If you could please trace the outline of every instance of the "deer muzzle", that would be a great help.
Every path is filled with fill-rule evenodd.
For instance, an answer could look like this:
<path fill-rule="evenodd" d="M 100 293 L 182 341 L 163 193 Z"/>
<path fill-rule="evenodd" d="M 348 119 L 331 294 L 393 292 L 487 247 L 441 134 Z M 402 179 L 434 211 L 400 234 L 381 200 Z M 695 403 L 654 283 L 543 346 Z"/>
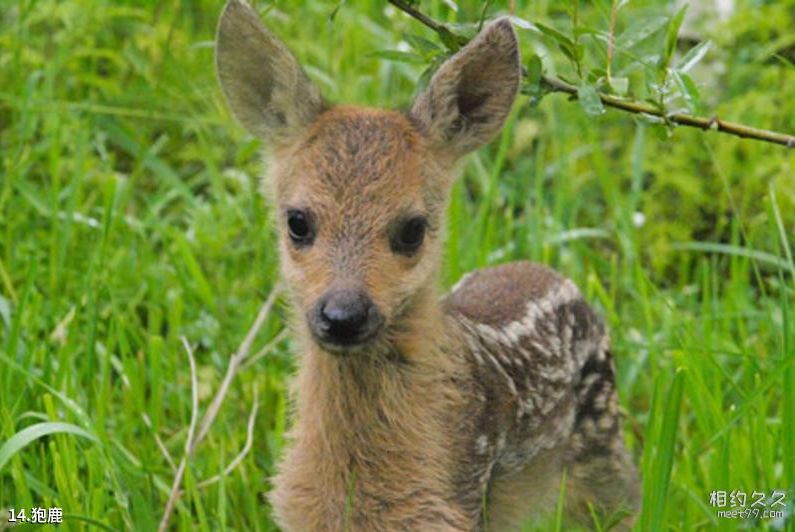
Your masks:
<path fill-rule="evenodd" d="M 373 339 L 381 329 L 384 323 L 384 318 L 376 305 L 363 289 L 357 288 L 346 288 L 328 290 L 318 301 L 307 316 L 309 327 L 315 339 L 320 345 L 333 351 L 342 351 L 363 345 Z"/>

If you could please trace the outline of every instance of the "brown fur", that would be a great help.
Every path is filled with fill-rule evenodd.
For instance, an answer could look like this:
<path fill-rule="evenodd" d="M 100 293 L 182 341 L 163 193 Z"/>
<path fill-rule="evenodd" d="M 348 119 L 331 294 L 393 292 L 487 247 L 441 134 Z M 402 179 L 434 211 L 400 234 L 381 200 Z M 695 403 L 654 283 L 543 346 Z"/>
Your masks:
<path fill-rule="evenodd" d="M 241 0 L 230 0 L 221 18 L 217 46 L 219 76 L 233 111 L 249 129 L 269 142 L 272 158 L 264 189 L 275 208 L 284 274 L 294 310 L 292 325 L 301 347 L 293 390 L 294 417 L 289 446 L 280 463 L 270 498 L 277 522 L 287 530 L 513 530 L 542 511 L 553 509 L 562 476 L 566 471 L 569 514 L 587 523 L 589 503 L 606 514 L 624 505 L 637 508 L 637 475 L 623 447 L 611 361 L 603 325 L 568 280 L 545 268 L 523 262 L 475 272 L 442 300 L 436 284 L 441 262 L 444 212 L 458 157 L 490 140 L 501 128 L 516 93 L 520 74 L 515 34 L 506 18 L 488 25 L 478 37 L 441 67 L 408 115 L 382 110 L 324 104 L 288 50 L 259 23 L 255 13 Z M 347 287 L 366 293 L 384 320 L 374 337 L 361 344 L 331 351 L 312 336 L 309 316 L 324 294 Z M 399 254 L 390 245 L 390 236 L 409 215 L 427 219 L 425 239 L 416 254 Z M 297 246 L 287 236 L 287 211 L 305 211 L 316 231 L 311 246 Z"/>

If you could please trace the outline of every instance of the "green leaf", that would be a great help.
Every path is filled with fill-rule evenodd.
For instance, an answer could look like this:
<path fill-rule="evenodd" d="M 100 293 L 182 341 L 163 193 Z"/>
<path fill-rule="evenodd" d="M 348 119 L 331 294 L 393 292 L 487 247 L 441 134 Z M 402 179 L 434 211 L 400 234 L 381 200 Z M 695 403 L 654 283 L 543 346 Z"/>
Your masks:
<path fill-rule="evenodd" d="M 670 71 L 676 85 L 683 97 L 690 113 L 696 113 L 701 104 L 700 93 L 696 85 L 690 77 L 686 74 L 677 70 Z"/>
<path fill-rule="evenodd" d="M 585 55 L 585 46 L 582 44 L 576 44 L 574 48 L 575 55 L 577 60 L 577 62 L 581 62 L 583 59 Z"/>
<path fill-rule="evenodd" d="M 341 0 L 333 9 L 329 15 L 328 19 L 330 23 L 333 23 L 340 9 L 346 2 L 346 0 Z"/>
<path fill-rule="evenodd" d="M 562 44 L 559 44 L 559 48 L 563 53 L 572 63 L 576 64 L 578 61 L 578 56 L 577 51 L 573 48 L 568 47 Z"/>
<path fill-rule="evenodd" d="M 430 55 L 437 54 L 444 49 L 436 43 L 428 39 L 414 34 L 404 33 L 403 38 L 417 51 L 424 55 Z"/>
<path fill-rule="evenodd" d="M 522 18 L 515 15 L 510 15 L 510 20 L 513 25 L 521 29 L 530 30 L 534 29 L 534 25 L 527 20 Z"/>
<path fill-rule="evenodd" d="M 537 54 L 533 54 L 533 56 L 529 60 L 527 66 L 527 80 L 530 85 L 540 85 L 542 77 L 543 70 L 543 66 L 541 60 Z"/>
<path fill-rule="evenodd" d="M 704 57 L 711 47 L 711 41 L 703 41 L 688 51 L 685 55 L 679 62 L 677 66 L 677 70 L 683 73 L 687 72 L 694 66 Z"/>
<path fill-rule="evenodd" d="M 592 84 L 584 83 L 578 87 L 577 95 L 580 103 L 584 111 L 589 115 L 594 116 L 603 114 L 605 110 L 599 94 L 595 87 Z"/>
<path fill-rule="evenodd" d="M 445 27 L 442 27 L 437 30 L 437 34 L 442 42 L 450 51 L 455 52 L 457 51 L 468 42 L 467 37 L 458 34 Z"/>
<path fill-rule="evenodd" d="M 589 71 L 587 75 L 589 79 L 591 79 L 594 84 L 598 86 L 601 80 L 606 77 L 607 73 L 605 69 L 600 67 L 596 67 Z"/>
<path fill-rule="evenodd" d="M 576 43 L 571 39 L 557 30 L 555 29 L 540 23 L 535 23 L 535 27 L 543 34 L 554 39 L 565 56 L 574 64 L 578 66 L 578 72 L 579 70 L 579 63 L 584 54 L 584 47 Z"/>
<path fill-rule="evenodd" d="M 574 50 L 574 42 L 569 38 L 557 30 L 555 29 L 540 23 L 535 23 L 535 27 L 544 34 L 554 39 L 559 45 L 564 46 L 570 50 Z"/>
<path fill-rule="evenodd" d="M 529 60 L 527 66 L 527 75 L 525 84 L 522 91 L 530 97 L 529 104 L 532 107 L 538 106 L 544 94 L 544 91 L 542 86 L 543 66 L 539 56 L 534 54 Z"/>
<path fill-rule="evenodd" d="M 444 28 L 449 31 L 458 41 L 458 44 L 462 46 L 466 44 L 478 34 L 481 28 L 480 24 L 476 22 L 465 22 L 461 23 L 447 23 Z"/>
<path fill-rule="evenodd" d="M 614 93 L 618 95 L 623 96 L 627 94 L 629 85 L 629 79 L 626 77 L 611 77 L 609 80 L 609 84 Z"/>
<path fill-rule="evenodd" d="M 604 31 L 593 28 L 586 26 L 580 26 L 572 30 L 573 35 L 577 38 L 587 35 L 593 36 L 594 38 L 603 42 L 607 43 L 609 39 L 609 35 Z"/>
<path fill-rule="evenodd" d="M 381 50 L 370 53 L 369 56 L 377 57 L 392 61 L 415 64 L 425 64 L 426 60 L 421 56 L 417 54 L 409 52 L 404 52 L 396 50 Z"/>
<path fill-rule="evenodd" d="M 618 36 L 615 41 L 615 47 L 620 50 L 627 51 L 631 49 L 636 45 L 659 31 L 667 24 L 669 19 L 663 16 L 655 16 L 649 18 L 641 19 L 631 25 L 629 29 Z"/>
<path fill-rule="evenodd" d="M 59 422 L 43 422 L 28 427 L 15 434 L 4 443 L 0 449 L 0 472 L 11 458 L 23 448 L 34 441 L 48 435 L 59 433 L 71 434 L 83 437 L 95 442 L 99 443 L 98 438 L 85 430 L 71 423 Z"/>
<path fill-rule="evenodd" d="M 679 30 L 683 21 L 688 5 L 684 4 L 671 19 L 666 32 L 663 60 L 660 65 L 661 70 L 666 69 L 670 63 L 676 48 L 676 46 Z"/>

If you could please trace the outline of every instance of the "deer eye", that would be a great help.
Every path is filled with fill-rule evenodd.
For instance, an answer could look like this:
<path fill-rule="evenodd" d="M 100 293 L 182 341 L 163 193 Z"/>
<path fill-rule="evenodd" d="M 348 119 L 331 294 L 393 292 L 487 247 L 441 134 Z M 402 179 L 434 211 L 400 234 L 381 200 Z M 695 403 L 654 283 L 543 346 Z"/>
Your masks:
<path fill-rule="evenodd" d="M 427 219 L 422 216 L 416 216 L 401 222 L 390 240 L 391 248 L 395 253 L 399 253 L 405 255 L 410 255 L 417 251 L 423 242 L 427 225 Z"/>
<path fill-rule="evenodd" d="M 287 210 L 287 217 L 288 231 L 291 241 L 297 246 L 303 246 L 310 245 L 314 238 L 314 233 L 308 212 L 296 209 Z"/>

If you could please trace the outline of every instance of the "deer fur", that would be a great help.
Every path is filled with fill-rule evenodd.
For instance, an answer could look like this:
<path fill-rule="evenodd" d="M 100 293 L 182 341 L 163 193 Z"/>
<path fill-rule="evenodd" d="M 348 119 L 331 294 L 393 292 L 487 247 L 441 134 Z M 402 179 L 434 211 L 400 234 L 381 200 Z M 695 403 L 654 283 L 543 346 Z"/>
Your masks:
<path fill-rule="evenodd" d="M 636 511 L 639 498 L 638 477 L 624 446 L 608 338 L 601 321 L 571 282 L 543 266 L 520 262 L 474 271 L 443 298 L 438 287 L 446 203 L 460 158 L 491 140 L 500 131 L 516 96 L 521 75 L 517 40 L 508 18 L 497 19 L 441 66 L 408 112 L 327 104 L 283 43 L 263 26 L 256 12 L 242 0 L 229 0 L 219 22 L 216 55 L 218 76 L 232 112 L 249 131 L 265 141 L 271 155 L 264 188 L 275 213 L 283 272 L 294 312 L 290 322 L 300 347 L 293 389 L 293 425 L 269 496 L 277 524 L 290 531 L 467 530 L 510 530 L 554 507 L 564 477 L 567 513 L 587 526 L 591 507 L 604 515 L 620 510 Z"/>

